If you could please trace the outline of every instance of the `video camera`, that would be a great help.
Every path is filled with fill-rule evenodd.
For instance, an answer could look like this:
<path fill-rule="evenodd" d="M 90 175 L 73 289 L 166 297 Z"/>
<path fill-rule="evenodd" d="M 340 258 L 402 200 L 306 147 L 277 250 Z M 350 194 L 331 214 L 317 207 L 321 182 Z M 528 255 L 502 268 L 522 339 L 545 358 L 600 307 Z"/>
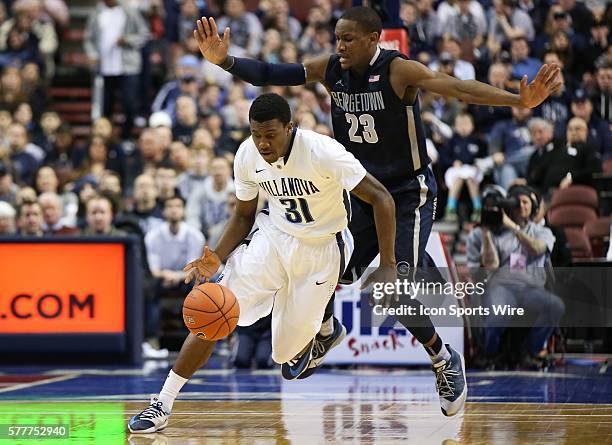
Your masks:
<path fill-rule="evenodd" d="M 488 185 L 483 191 L 481 200 L 482 204 L 481 217 L 481 225 L 493 229 L 500 228 L 502 225 L 504 210 L 508 214 L 514 209 L 520 206 L 520 202 L 518 196 L 514 195 L 508 196 L 507 195 L 504 189 L 496 185 Z"/>

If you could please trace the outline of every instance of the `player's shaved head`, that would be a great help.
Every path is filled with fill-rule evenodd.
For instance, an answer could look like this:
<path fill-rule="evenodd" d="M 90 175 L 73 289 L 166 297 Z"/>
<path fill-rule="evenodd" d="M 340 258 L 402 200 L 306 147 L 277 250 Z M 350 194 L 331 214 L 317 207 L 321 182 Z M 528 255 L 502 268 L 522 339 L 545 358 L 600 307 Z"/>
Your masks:
<path fill-rule="evenodd" d="M 382 31 L 382 22 L 379 16 L 374 9 L 367 7 L 359 6 L 347 9 L 340 18 L 341 19 L 347 20 L 355 22 L 367 33 L 377 32 L 380 35 Z"/>

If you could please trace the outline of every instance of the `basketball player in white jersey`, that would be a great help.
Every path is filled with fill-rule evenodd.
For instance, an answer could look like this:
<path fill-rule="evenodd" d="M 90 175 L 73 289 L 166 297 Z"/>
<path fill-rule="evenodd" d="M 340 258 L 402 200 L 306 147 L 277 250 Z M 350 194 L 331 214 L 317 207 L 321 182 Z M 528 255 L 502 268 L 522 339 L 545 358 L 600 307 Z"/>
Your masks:
<path fill-rule="evenodd" d="M 272 359 L 280 365 L 285 379 L 297 379 L 307 368 L 311 360 L 315 337 L 329 349 L 339 344 L 346 334 L 344 327 L 335 317 L 322 324 L 323 312 L 353 251 L 353 239 L 347 227 L 350 214 L 347 190 L 373 207 L 381 260 L 379 268 L 372 273 L 364 286 L 372 282 L 391 282 L 396 279 L 395 260 L 395 205 L 389 191 L 365 170 L 359 161 L 334 139 L 309 131 L 296 129 L 291 121 L 290 109 L 286 100 L 275 94 L 265 94 L 254 100 L 249 113 L 251 137 L 242 143 L 235 157 L 234 167 L 237 207 L 214 251 L 206 247 L 203 257 L 185 266 L 186 282 L 214 277 L 223 260 L 228 260 L 220 283 L 234 291 L 240 305 L 239 325 L 249 325 L 272 312 Z M 151 433 L 165 428 L 175 399 L 184 383 L 207 361 L 216 343 L 200 339 L 190 333 L 158 397 L 153 397 L 149 407 L 129 421 L 128 428 L 132 433 Z M 259 190 L 266 192 L 270 211 L 263 211 L 256 217 Z M 255 221 L 257 227 L 247 245 L 244 240 L 252 229 Z"/>

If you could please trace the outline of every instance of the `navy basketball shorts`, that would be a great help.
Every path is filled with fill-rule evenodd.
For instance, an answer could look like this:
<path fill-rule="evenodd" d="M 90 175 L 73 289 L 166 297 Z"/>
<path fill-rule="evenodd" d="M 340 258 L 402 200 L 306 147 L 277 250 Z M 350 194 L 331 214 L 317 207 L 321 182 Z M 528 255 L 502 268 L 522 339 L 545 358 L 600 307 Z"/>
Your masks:
<path fill-rule="evenodd" d="M 397 263 L 404 262 L 412 267 L 424 265 L 425 249 L 432 227 L 435 214 L 437 187 L 434 175 L 431 168 L 426 168 L 423 173 L 403 184 L 400 191 L 395 192 L 391 191 L 396 207 L 396 239 L 395 250 Z M 354 251 L 342 280 L 343 283 L 351 283 L 357 280 L 379 252 L 374 216 L 372 207 L 351 195 L 351 207 L 352 213 L 349 228 L 354 238 Z"/>

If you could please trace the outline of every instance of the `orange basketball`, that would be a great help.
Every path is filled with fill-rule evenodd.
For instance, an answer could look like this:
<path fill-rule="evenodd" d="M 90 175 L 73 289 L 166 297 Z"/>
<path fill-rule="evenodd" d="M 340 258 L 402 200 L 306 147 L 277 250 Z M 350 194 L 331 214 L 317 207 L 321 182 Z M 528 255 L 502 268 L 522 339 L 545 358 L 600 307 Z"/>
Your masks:
<path fill-rule="evenodd" d="M 238 321 L 240 310 L 238 302 L 232 291 L 228 288 L 215 283 L 203 283 L 192 289 L 185 299 L 183 305 L 183 320 L 188 329 L 195 335 L 206 340 L 218 340 L 224 338 L 234 331 Z"/>

